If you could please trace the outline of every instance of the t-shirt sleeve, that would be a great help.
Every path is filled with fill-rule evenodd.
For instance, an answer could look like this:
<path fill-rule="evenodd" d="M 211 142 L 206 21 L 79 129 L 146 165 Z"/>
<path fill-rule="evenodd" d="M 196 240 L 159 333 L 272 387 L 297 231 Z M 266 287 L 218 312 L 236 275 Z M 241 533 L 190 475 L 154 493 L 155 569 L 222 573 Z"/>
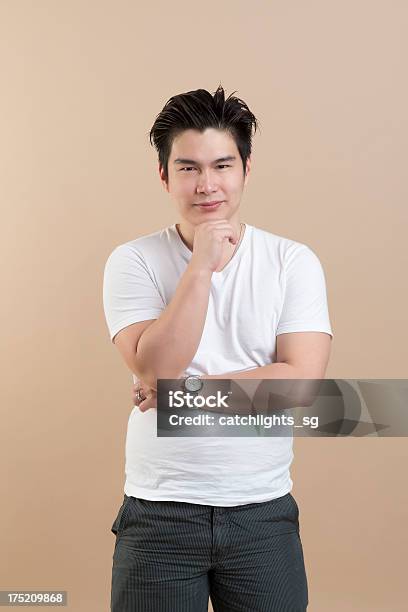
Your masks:
<path fill-rule="evenodd" d="M 284 296 L 283 305 L 277 329 L 276 335 L 292 332 L 315 331 L 329 333 L 333 338 L 328 309 L 325 278 L 322 266 L 316 254 L 306 245 L 296 243 L 288 248 L 286 255 L 284 269 Z"/>
<path fill-rule="evenodd" d="M 111 342 L 120 330 L 132 324 L 146 320 L 157 319 L 165 307 L 163 300 L 144 260 L 140 253 L 127 244 L 116 247 L 107 260 L 104 271 L 103 286 L 103 304 L 106 320 L 110 335 Z"/>

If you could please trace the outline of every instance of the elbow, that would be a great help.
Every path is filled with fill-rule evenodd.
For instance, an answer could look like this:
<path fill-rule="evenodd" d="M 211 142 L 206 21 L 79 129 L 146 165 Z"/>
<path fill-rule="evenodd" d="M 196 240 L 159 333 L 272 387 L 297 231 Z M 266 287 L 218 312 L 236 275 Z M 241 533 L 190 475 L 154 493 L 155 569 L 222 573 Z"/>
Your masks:
<path fill-rule="evenodd" d="M 146 366 L 144 367 L 139 363 L 137 363 L 134 369 L 136 376 L 141 380 L 148 386 L 153 389 L 157 392 L 158 381 L 162 379 L 179 379 L 183 376 L 184 372 L 180 372 L 180 371 L 173 368 L 165 368 L 158 365 L 151 367 Z"/>
<path fill-rule="evenodd" d="M 316 394 L 315 396 L 305 396 L 299 397 L 296 401 L 296 405 L 302 407 L 309 407 L 313 405 L 316 398 Z"/>
<path fill-rule="evenodd" d="M 291 394 L 297 406 L 308 407 L 313 405 L 319 393 L 321 382 L 321 378 L 316 378 L 320 373 L 316 371 L 313 372 L 303 373 L 296 381 L 291 390 Z"/>

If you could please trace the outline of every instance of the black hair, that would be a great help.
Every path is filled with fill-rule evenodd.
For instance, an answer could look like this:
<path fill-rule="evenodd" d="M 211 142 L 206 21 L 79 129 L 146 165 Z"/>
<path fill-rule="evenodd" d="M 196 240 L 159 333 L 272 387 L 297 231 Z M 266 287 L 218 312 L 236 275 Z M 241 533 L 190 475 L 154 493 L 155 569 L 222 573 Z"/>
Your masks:
<path fill-rule="evenodd" d="M 244 101 L 234 96 L 235 91 L 225 99 L 225 93 L 223 88 L 220 84 L 213 96 L 206 89 L 200 89 L 176 95 L 170 98 L 157 116 L 149 134 L 150 142 L 156 149 L 158 153 L 158 159 L 167 182 L 168 178 L 168 162 L 174 138 L 185 130 L 195 129 L 201 132 L 208 128 L 215 128 L 229 132 L 236 144 L 242 161 L 244 174 L 246 169 L 246 162 L 251 153 L 252 143 L 252 130 L 256 131 L 259 127 L 259 122 Z"/>

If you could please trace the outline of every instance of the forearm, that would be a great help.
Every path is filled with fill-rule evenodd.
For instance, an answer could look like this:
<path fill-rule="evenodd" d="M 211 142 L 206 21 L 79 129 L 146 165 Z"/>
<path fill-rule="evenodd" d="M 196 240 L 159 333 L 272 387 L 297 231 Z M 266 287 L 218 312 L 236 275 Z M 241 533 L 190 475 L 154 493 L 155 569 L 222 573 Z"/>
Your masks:
<path fill-rule="evenodd" d="M 300 371 L 294 366 L 287 363 L 279 362 L 257 367 L 253 369 L 214 375 L 204 375 L 203 379 L 293 379 L 302 378 Z"/>
<path fill-rule="evenodd" d="M 278 362 L 248 370 L 214 375 L 205 375 L 201 378 L 212 380 L 221 379 L 235 380 L 234 379 L 271 381 L 276 380 L 276 384 L 272 382 L 269 386 L 264 382 L 262 384 L 262 395 L 263 399 L 259 403 L 262 411 L 267 409 L 271 411 L 302 406 L 308 406 L 312 405 L 316 397 L 320 384 L 320 379 L 311 379 L 309 374 L 306 376 L 304 371 L 290 364 L 282 362 Z M 244 414 L 251 413 L 251 402 L 244 406 L 240 401 L 239 408 L 239 413 Z"/>
<path fill-rule="evenodd" d="M 206 318 L 211 284 L 211 272 L 199 270 L 189 265 L 181 278 L 177 288 L 171 301 L 157 320 L 147 328 L 140 338 L 135 357 L 135 371 L 142 380 L 153 389 L 157 389 L 157 379 L 164 378 L 179 378 L 190 364 L 196 352 L 200 342 Z"/>

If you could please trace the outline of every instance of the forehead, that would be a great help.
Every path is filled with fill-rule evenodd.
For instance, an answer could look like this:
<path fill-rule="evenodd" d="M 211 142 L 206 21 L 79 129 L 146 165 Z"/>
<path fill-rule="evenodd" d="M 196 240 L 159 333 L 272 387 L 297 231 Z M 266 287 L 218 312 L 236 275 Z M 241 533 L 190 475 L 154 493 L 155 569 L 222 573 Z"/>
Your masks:
<path fill-rule="evenodd" d="M 238 149 L 233 138 L 228 132 L 213 128 L 207 128 L 203 133 L 197 130 L 189 129 L 184 131 L 173 140 L 170 156 L 171 160 L 177 158 L 193 158 L 200 162 L 209 162 L 217 158 L 228 155 L 239 155 Z"/>

